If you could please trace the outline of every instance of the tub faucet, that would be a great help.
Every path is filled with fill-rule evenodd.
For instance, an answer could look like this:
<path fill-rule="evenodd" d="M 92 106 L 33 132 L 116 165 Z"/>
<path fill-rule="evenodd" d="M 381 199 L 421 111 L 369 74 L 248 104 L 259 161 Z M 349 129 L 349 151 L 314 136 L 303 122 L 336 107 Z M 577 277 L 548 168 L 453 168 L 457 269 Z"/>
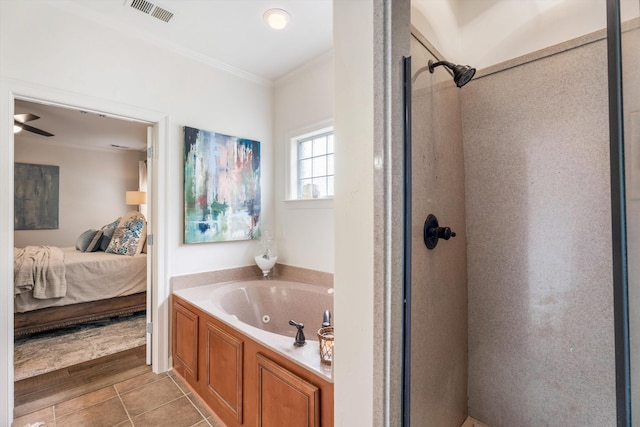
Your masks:
<path fill-rule="evenodd" d="M 329 310 L 325 310 L 323 314 L 323 318 L 322 325 L 323 328 L 332 326 L 331 325 L 331 314 Z"/>
<path fill-rule="evenodd" d="M 306 345 L 306 340 L 303 332 L 304 324 L 302 323 L 298 323 L 293 320 L 290 320 L 289 323 L 291 326 L 295 326 L 297 329 L 297 331 L 294 344 L 292 345 L 299 347 Z"/>

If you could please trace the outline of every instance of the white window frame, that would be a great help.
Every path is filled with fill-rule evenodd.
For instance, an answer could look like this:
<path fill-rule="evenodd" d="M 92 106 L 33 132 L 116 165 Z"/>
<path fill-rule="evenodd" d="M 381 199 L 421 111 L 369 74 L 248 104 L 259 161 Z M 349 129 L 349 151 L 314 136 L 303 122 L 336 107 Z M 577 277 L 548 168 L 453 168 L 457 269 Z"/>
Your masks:
<path fill-rule="evenodd" d="M 298 145 L 299 141 L 318 135 L 334 131 L 333 125 L 332 121 L 326 121 L 315 126 L 306 128 L 291 134 L 296 135 L 289 138 L 289 161 L 287 197 L 287 201 L 305 202 L 327 200 L 332 200 L 333 196 L 317 198 L 303 198 L 298 193 Z M 335 136 L 334 138 L 334 157 L 335 155 Z"/>

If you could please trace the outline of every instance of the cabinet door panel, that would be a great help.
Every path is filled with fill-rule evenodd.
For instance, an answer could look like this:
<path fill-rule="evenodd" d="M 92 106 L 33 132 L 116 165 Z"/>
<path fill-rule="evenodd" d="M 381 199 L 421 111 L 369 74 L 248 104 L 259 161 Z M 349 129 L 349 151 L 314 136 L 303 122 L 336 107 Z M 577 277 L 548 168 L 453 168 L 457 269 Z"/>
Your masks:
<path fill-rule="evenodd" d="M 234 414 L 238 422 L 242 425 L 243 410 L 243 341 L 229 334 L 210 322 L 207 322 L 207 388 L 223 406 Z"/>
<path fill-rule="evenodd" d="M 268 359 L 261 354 L 257 354 L 258 366 L 258 427 L 279 427 L 283 426 L 294 427 L 320 427 L 320 421 L 319 388 L 295 375 L 284 368 Z"/>
<path fill-rule="evenodd" d="M 185 379 L 190 379 L 189 377 L 197 382 L 198 378 L 198 335 L 199 317 L 186 308 L 175 302 L 173 313 L 173 340 L 173 357 L 183 365 Z"/>

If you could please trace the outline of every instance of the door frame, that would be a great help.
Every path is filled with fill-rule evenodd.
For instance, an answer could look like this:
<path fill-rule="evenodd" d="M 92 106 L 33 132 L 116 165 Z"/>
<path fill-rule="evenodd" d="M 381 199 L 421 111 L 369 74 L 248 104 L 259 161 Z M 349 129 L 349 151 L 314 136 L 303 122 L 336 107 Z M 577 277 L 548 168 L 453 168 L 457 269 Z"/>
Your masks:
<path fill-rule="evenodd" d="M 104 113 L 118 118 L 131 119 L 151 124 L 154 129 L 153 153 L 154 171 L 150 178 L 151 188 L 149 212 L 153 220 L 150 227 L 154 246 L 151 250 L 152 288 L 151 302 L 154 337 L 151 351 L 153 372 L 160 373 L 169 370 L 169 313 L 168 308 L 169 288 L 167 279 L 166 210 L 165 194 L 167 170 L 165 151 L 169 140 L 169 117 L 166 113 L 76 93 L 43 86 L 13 79 L 0 79 L 0 119 L 5 125 L 0 127 L 0 174 L 0 199 L 6 202 L 0 204 L 0 283 L 13 284 L 13 215 L 14 211 L 13 188 L 14 141 L 13 127 L 14 104 L 16 99 L 62 106 L 69 106 L 88 111 Z M 13 338 L 13 294 L 11 286 L 3 286 L 0 302 L 0 331 L 0 384 L 4 385 L 0 391 L 7 399 L 0 399 L 0 424 L 11 425 L 13 419 L 14 399 Z"/>

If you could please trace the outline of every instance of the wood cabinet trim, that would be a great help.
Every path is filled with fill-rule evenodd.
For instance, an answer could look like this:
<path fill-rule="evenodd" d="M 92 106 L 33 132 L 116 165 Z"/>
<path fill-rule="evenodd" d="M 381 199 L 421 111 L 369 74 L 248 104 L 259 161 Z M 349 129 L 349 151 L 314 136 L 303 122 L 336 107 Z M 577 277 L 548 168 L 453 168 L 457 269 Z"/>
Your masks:
<path fill-rule="evenodd" d="M 269 359 L 261 353 L 256 353 L 257 362 L 258 402 L 258 426 L 263 427 L 265 423 L 263 407 L 262 406 L 264 386 L 263 381 L 263 374 L 267 372 L 291 388 L 296 395 L 306 398 L 307 402 L 307 427 L 320 427 L 320 389 L 302 378 L 294 374 L 275 362 Z M 279 399 L 286 399 L 286 396 L 279 396 Z"/>
<path fill-rule="evenodd" d="M 207 370 L 206 387 L 226 408 L 236 416 L 238 423 L 242 424 L 243 420 L 243 374 L 244 352 L 244 344 L 242 340 L 228 333 L 210 321 L 206 321 L 207 333 L 206 340 L 207 344 L 206 351 L 206 362 Z M 210 352 L 211 346 L 212 334 L 235 350 L 235 397 L 236 401 L 235 404 L 229 400 L 228 396 L 224 396 L 223 393 L 212 384 L 211 372 L 212 364 L 214 360 Z"/>
<path fill-rule="evenodd" d="M 174 303 L 174 324 L 172 328 L 172 348 L 174 357 L 183 365 L 184 369 L 188 371 L 195 381 L 198 381 L 198 352 L 199 320 L 199 316 L 177 302 Z M 177 324 L 179 315 L 183 316 L 188 320 L 193 321 L 193 334 L 191 338 L 193 347 L 195 345 L 195 350 L 193 354 L 192 360 L 186 360 L 187 358 L 182 356 L 178 345 L 179 341 Z"/>

